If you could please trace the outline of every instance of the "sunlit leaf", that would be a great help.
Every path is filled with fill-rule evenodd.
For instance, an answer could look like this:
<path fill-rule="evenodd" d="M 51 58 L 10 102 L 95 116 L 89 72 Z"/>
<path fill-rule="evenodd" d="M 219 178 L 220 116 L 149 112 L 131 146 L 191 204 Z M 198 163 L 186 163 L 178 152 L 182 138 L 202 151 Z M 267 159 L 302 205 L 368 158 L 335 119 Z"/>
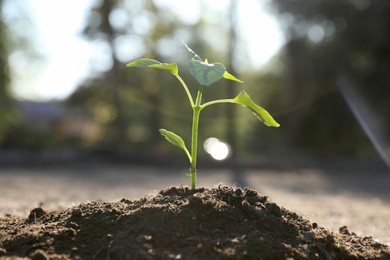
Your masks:
<path fill-rule="evenodd" d="M 167 141 L 176 146 L 184 150 L 184 151 L 191 162 L 191 157 L 189 152 L 187 148 L 186 147 L 184 140 L 181 137 L 174 133 L 165 129 L 160 129 L 159 131 L 161 135 L 165 137 Z"/>
<path fill-rule="evenodd" d="M 162 64 L 158 61 L 153 59 L 145 58 L 142 58 L 135 60 L 127 64 L 126 66 L 129 67 L 146 68 L 151 65 L 156 64 Z"/>
<path fill-rule="evenodd" d="M 214 63 L 210 64 L 194 59 L 192 59 L 190 63 L 190 71 L 192 75 L 197 81 L 200 85 L 205 86 L 209 86 L 213 83 L 221 79 L 226 71 L 226 67 L 223 64 L 219 63 Z"/>
<path fill-rule="evenodd" d="M 233 100 L 233 102 L 241 105 L 251 110 L 259 120 L 261 120 L 265 125 L 273 127 L 278 127 L 281 125 L 280 124 L 276 122 L 272 116 L 263 108 L 254 103 L 250 96 L 244 91 L 242 91 Z"/>
<path fill-rule="evenodd" d="M 230 80 L 235 81 L 241 83 L 242 83 L 244 82 L 240 80 L 228 72 L 226 70 L 225 73 L 223 75 L 224 78 Z"/>
<path fill-rule="evenodd" d="M 194 56 L 190 64 L 190 72 L 199 83 L 204 86 L 208 86 L 217 81 L 222 77 L 229 80 L 235 81 L 240 83 L 244 83 L 243 82 L 231 74 L 227 72 L 225 67 L 222 63 L 217 63 L 209 64 L 208 60 L 206 59 L 203 61 L 198 54 L 196 54 L 184 41 L 183 43 L 187 50 Z M 224 71 L 222 73 L 222 67 Z"/>
<path fill-rule="evenodd" d="M 175 75 L 178 75 L 178 67 L 176 64 L 172 63 L 162 63 L 156 60 L 147 58 L 141 58 L 127 64 L 126 66 L 128 67 L 145 68 L 153 68 L 165 70 Z"/>

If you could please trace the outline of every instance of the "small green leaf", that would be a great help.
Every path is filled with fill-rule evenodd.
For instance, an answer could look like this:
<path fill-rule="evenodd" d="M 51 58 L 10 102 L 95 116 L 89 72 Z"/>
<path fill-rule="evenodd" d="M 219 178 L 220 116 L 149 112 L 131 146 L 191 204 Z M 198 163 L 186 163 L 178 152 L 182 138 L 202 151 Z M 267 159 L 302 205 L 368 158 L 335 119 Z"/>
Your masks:
<path fill-rule="evenodd" d="M 221 63 L 215 63 L 209 64 L 205 62 L 199 61 L 201 60 L 192 59 L 190 63 L 190 71 L 192 75 L 197 81 L 200 85 L 204 86 L 208 86 L 212 84 L 221 79 L 226 71 L 226 67 Z"/>
<path fill-rule="evenodd" d="M 198 82 L 203 86 L 208 86 L 217 81 L 222 77 L 226 79 L 238 82 L 243 84 L 243 82 L 228 72 L 227 73 L 226 68 L 222 63 L 217 63 L 209 64 L 207 60 L 203 61 L 198 54 L 196 54 L 183 40 L 182 44 L 183 43 L 186 48 L 193 56 L 193 58 L 190 64 L 190 72 Z M 222 72 L 222 67 L 224 70 L 222 76 L 220 75 Z"/>
<path fill-rule="evenodd" d="M 191 163 L 191 156 L 187 148 L 186 147 L 184 140 L 179 136 L 172 132 L 165 129 L 160 129 L 159 131 L 161 135 L 165 137 L 167 141 L 181 149 L 183 149 L 190 161 Z"/>
<path fill-rule="evenodd" d="M 242 83 L 244 82 L 240 80 L 228 72 L 226 70 L 225 73 L 223 75 L 224 78 L 230 80 L 235 81 L 241 83 Z"/>
<path fill-rule="evenodd" d="M 273 127 L 278 127 L 281 125 L 280 124 L 276 122 L 272 116 L 263 108 L 254 103 L 250 96 L 244 91 L 242 91 L 233 100 L 233 102 L 241 105 L 251 110 L 259 120 L 261 120 L 265 125 Z"/>
<path fill-rule="evenodd" d="M 172 63 L 162 63 L 156 60 L 147 58 L 141 58 L 127 64 L 126 66 L 128 67 L 145 68 L 153 68 L 160 69 L 168 71 L 174 75 L 178 75 L 178 67 L 176 64 Z"/>
<path fill-rule="evenodd" d="M 156 64 L 162 64 L 158 61 L 153 59 L 145 58 L 142 58 L 135 60 L 127 64 L 126 66 L 129 67 L 146 68 L 151 65 Z"/>

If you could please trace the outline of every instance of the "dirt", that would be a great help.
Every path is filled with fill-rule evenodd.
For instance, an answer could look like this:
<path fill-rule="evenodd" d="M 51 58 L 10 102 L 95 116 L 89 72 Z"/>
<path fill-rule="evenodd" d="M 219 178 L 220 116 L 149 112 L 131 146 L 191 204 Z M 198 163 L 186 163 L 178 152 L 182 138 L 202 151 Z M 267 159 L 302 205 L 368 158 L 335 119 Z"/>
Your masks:
<path fill-rule="evenodd" d="M 125 199 L 115 202 L 95 201 L 81 204 L 65 210 L 47 211 L 42 208 L 34 208 L 26 218 L 9 215 L 0 219 L 0 259 L 14 259 L 26 257 L 32 259 L 390 259 L 390 250 L 387 246 L 376 241 L 370 237 L 360 237 L 342 226 L 338 232 L 332 232 L 272 202 L 270 198 L 252 190 L 220 185 L 214 188 L 202 188 L 192 191 L 187 187 L 173 187 L 160 191 L 156 195 L 143 197 L 133 201 Z"/>

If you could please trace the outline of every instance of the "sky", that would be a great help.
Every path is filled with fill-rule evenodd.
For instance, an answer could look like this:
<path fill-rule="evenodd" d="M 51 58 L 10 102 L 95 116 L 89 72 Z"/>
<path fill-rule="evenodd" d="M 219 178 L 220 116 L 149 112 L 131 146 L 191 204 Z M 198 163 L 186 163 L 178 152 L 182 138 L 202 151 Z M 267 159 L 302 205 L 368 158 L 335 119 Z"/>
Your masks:
<path fill-rule="evenodd" d="M 19 99 L 43 101 L 54 99 L 63 99 L 69 96 L 89 73 L 93 52 L 91 45 L 82 37 L 80 32 L 84 26 L 90 6 L 93 0 L 26 0 L 26 6 L 36 31 L 35 38 L 40 52 L 44 54 L 44 59 L 32 68 L 23 64 L 16 54 L 10 58 L 14 73 L 17 76 L 13 86 L 13 95 Z M 261 7 L 256 0 L 239 1 L 238 12 L 240 38 L 247 43 L 252 58 L 253 66 L 260 68 L 274 55 L 278 52 L 283 43 L 283 36 L 274 17 L 266 13 Z M 154 0 L 160 5 L 164 5 L 181 15 L 190 23 L 197 20 L 200 10 L 199 0 Z M 214 1 L 203 1 L 216 10 L 226 8 L 229 4 L 229 0 L 218 0 Z M 261 37 L 258 32 L 262 32 Z"/>

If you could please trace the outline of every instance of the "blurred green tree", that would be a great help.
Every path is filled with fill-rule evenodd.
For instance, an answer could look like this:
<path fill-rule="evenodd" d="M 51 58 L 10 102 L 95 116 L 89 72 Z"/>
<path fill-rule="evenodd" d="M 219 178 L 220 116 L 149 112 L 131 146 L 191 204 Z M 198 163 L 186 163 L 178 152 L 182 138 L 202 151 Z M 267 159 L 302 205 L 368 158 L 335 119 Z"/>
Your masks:
<path fill-rule="evenodd" d="M 289 130 L 289 141 L 293 143 L 318 150 L 333 152 L 341 152 L 364 153 L 372 151 L 370 144 L 355 120 L 337 88 L 339 75 L 346 76 L 354 81 L 359 90 L 382 118 L 390 118 L 390 107 L 388 102 L 390 94 L 390 43 L 390 2 L 385 0 L 354 0 L 348 1 L 330 0 L 308 1 L 292 1 L 274 0 L 269 3 L 279 17 L 286 34 L 287 42 L 283 51 L 288 89 L 285 93 L 290 96 L 289 104 L 296 107 L 305 103 L 310 104 L 310 109 L 297 109 L 286 118 Z"/>
<path fill-rule="evenodd" d="M 25 122 L 19 104 L 25 102 L 16 99 L 12 88 L 16 86 L 15 82 L 21 80 L 17 75 L 28 66 L 34 66 L 34 62 L 41 61 L 43 57 L 41 50 L 37 47 L 34 36 L 35 28 L 31 21 L 28 9 L 24 1 L 16 0 L 12 1 L 0 0 L 0 147 L 5 148 L 28 149 L 41 149 L 54 144 L 56 138 L 51 135 L 50 136 L 37 130 L 35 125 L 30 122 Z M 26 26 L 29 26 L 29 30 L 26 30 Z"/>
<path fill-rule="evenodd" d="M 12 99 L 10 93 L 10 70 L 8 60 L 8 56 L 10 52 L 9 45 L 9 37 L 6 23 L 4 23 L 3 16 L 3 9 L 4 1 L 0 0 L 0 144 L 1 144 L 6 135 L 8 130 L 10 126 L 14 125 L 16 121 L 15 112 Z"/>

